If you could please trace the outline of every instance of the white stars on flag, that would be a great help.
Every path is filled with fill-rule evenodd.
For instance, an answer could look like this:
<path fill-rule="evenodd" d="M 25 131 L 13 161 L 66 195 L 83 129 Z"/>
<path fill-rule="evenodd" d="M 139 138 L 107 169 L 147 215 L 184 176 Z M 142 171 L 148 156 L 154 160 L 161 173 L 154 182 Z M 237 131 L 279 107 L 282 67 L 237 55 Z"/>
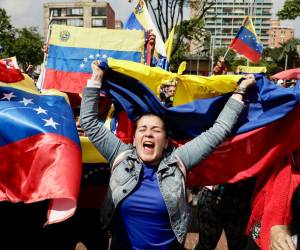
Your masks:
<path fill-rule="evenodd" d="M 61 125 L 57 122 L 57 118 L 56 117 L 54 121 L 52 117 L 48 119 L 42 119 L 38 116 L 35 116 L 38 115 L 48 115 L 48 110 L 36 104 L 39 101 L 37 101 L 33 98 L 27 98 L 22 96 L 24 95 L 16 94 L 13 92 L 7 93 L 4 92 L 0 93 L 0 102 L 12 102 L 12 98 L 16 99 L 14 101 L 16 102 L 12 103 L 12 104 L 17 111 L 16 115 L 20 114 L 21 117 L 23 113 L 24 112 L 33 112 L 35 115 L 33 116 L 29 113 L 29 115 L 33 117 L 31 118 L 34 120 L 37 118 L 36 122 L 41 122 L 44 127 L 50 127 L 56 130 L 58 125 Z M 26 111 L 20 110 L 19 109 L 19 108 L 23 108 L 26 107 Z M 19 105 L 15 106 L 17 104 L 15 103 L 20 103 Z M 11 108 L 13 107 L 8 107 Z"/>
<path fill-rule="evenodd" d="M 88 61 L 91 60 L 91 61 L 97 59 L 97 60 L 101 60 L 106 61 L 108 57 L 108 55 L 104 54 L 100 55 L 102 54 L 98 53 L 96 54 L 91 54 L 86 57 L 84 57 L 79 66 L 81 68 L 79 69 L 84 69 L 86 65 L 86 63 L 90 62 Z"/>
<path fill-rule="evenodd" d="M 56 126 L 59 125 L 60 125 L 60 124 L 54 121 L 52 117 L 48 118 L 50 119 L 43 119 L 46 123 L 44 125 L 45 127 L 50 126 L 54 128 L 55 130 L 56 128 Z"/>
<path fill-rule="evenodd" d="M 3 93 L 3 97 L 0 99 L 3 100 L 7 99 L 9 102 L 11 98 L 16 97 L 13 92 L 9 92 L 11 93 Z"/>
<path fill-rule="evenodd" d="M 26 106 L 29 104 L 34 104 L 32 101 L 33 99 L 22 98 L 24 99 L 23 100 L 18 102 L 25 104 L 23 105 Z"/>
<path fill-rule="evenodd" d="M 36 114 L 46 114 L 47 116 L 47 110 L 44 109 L 39 106 L 37 109 L 33 109 L 38 113 Z"/>

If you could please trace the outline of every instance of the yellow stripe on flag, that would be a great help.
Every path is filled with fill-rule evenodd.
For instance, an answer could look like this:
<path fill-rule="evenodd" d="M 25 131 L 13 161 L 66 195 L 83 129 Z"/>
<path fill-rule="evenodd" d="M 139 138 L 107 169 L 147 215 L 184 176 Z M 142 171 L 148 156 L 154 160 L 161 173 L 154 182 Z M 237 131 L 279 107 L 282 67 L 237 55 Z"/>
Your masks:
<path fill-rule="evenodd" d="M 52 45 L 79 48 L 86 48 L 97 49 L 112 50 L 123 51 L 127 52 L 134 51 L 144 52 L 144 32 L 136 30 L 124 30 L 102 29 L 88 28 L 67 26 L 61 25 L 52 25 L 51 36 L 49 43 Z"/>
<path fill-rule="evenodd" d="M 194 75 L 183 75 L 166 71 L 158 67 L 152 67 L 138 63 L 110 58 L 108 60 L 109 67 L 116 71 L 134 78 L 142 82 L 158 96 L 161 84 L 169 82 L 177 78 L 178 83 L 176 93 L 173 101 L 174 106 L 185 104 L 196 100 L 200 98 L 207 98 L 230 92 L 234 91 L 238 80 L 244 76 L 240 75 L 220 75 L 207 77 Z"/>
<path fill-rule="evenodd" d="M 165 43 L 166 51 L 166 56 L 169 63 L 170 59 L 172 51 L 174 36 L 175 31 L 175 27 L 174 26 L 169 34 L 169 36 Z"/>
<path fill-rule="evenodd" d="M 0 86 L 4 86 L 11 87 L 18 89 L 23 90 L 30 93 L 35 94 L 39 94 L 39 92 L 34 82 L 27 74 L 23 74 L 25 78 L 24 79 L 24 80 L 12 83 L 5 83 L 0 81 Z"/>

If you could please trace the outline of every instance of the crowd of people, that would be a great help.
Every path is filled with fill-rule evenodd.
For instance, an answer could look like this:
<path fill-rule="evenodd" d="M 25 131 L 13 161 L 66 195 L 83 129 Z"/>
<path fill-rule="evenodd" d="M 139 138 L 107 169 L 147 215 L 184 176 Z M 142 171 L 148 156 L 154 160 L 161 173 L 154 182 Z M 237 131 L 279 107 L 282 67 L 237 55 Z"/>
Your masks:
<path fill-rule="evenodd" d="M 191 219 L 197 221 L 199 240 L 194 249 L 203 250 L 214 250 L 224 230 L 229 250 L 243 250 L 260 249 L 255 243 L 255 233 L 246 236 L 246 229 L 251 211 L 251 200 L 256 180 L 253 178 L 235 183 L 222 183 L 212 186 L 194 187 L 192 203 L 197 209 L 197 213 L 191 218 L 189 199 L 186 184 L 186 175 L 195 166 L 201 162 L 219 146 L 229 136 L 241 113 L 248 106 L 244 99 L 249 88 L 257 83 L 253 74 L 248 74 L 237 83 L 237 87 L 222 110 L 212 127 L 189 142 L 177 148 L 170 145 L 169 125 L 163 117 L 150 113 L 143 114 L 136 122 L 132 144 L 123 143 L 117 136 L 104 126 L 105 118 L 111 105 L 106 96 L 99 94 L 106 71 L 99 67 L 100 61 L 94 61 L 91 65 L 92 74 L 83 92 L 81 104 L 77 102 L 73 109 L 79 136 L 87 136 L 101 154 L 107 159 L 108 163 L 103 173 L 102 193 L 107 192 L 100 205 L 86 208 L 80 204 L 83 195 L 92 195 L 86 193 L 83 186 L 80 196 L 78 209 L 73 218 L 59 224 L 42 227 L 43 217 L 36 216 L 38 211 L 45 211 L 48 205 L 46 201 L 33 205 L 29 218 L 35 217 L 33 225 L 28 232 L 35 233 L 40 240 L 37 244 L 32 240 L 22 241 L 23 249 L 40 249 L 67 249 L 87 250 L 100 249 L 124 250 L 135 249 L 184 249 L 186 237 L 189 231 Z M 297 238 L 299 234 L 300 188 L 299 185 L 294 194 L 291 207 L 293 216 L 290 226 L 277 225 L 270 230 L 271 240 L 270 250 L 295 250 L 300 248 Z M 160 85 L 159 99 L 166 108 L 172 108 L 178 83 L 177 78 Z M 8 228 L 8 232 L 13 234 L 14 228 L 9 227 L 12 218 L 5 215 L 8 209 L 25 217 L 29 214 L 24 212 L 25 204 L 20 208 L 8 203 L 2 203 L 0 208 L 4 223 Z M 213 75 L 227 74 L 225 58 L 220 58 L 213 69 Z M 36 82 L 39 76 L 30 64 L 25 72 Z M 285 81 L 278 79 L 277 84 L 287 88 L 294 85 L 296 81 Z M 299 171 L 300 155 L 297 151 L 293 157 L 295 170 Z M 24 231 L 27 227 L 23 225 L 17 231 Z M 154 47 L 155 39 L 152 35 L 150 38 Z M 33 239 L 26 232 L 26 237 Z M 24 222 L 24 218 L 18 218 Z"/>

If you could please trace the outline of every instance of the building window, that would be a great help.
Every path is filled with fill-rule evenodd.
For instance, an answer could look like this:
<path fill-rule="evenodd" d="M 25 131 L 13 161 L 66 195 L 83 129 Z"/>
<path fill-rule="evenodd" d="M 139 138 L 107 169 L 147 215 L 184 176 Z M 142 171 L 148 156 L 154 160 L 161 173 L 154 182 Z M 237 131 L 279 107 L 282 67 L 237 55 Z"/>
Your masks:
<path fill-rule="evenodd" d="M 262 9 L 258 8 L 257 8 L 255 12 L 256 12 L 256 15 L 261 15 L 263 13 Z"/>
<path fill-rule="evenodd" d="M 72 26 L 83 27 L 83 19 L 67 19 L 67 25 Z"/>
<path fill-rule="evenodd" d="M 106 19 L 92 19 L 92 27 L 106 27 Z"/>
<path fill-rule="evenodd" d="M 67 20 L 65 19 L 52 19 L 51 24 L 68 25 L 67 24 Z"/>
<path fill-rule="evenodd" d="M 83 8 L 67 8 L 67 16 L 82 16 L 83 14 Z"/>
<path fill-rule="evenodd" d="M 56 8 L 52 8 L 48 11 L 50 11 L 50 17 L 52 12 L 53 17 L 57 17 L 61 16 L 61 9 Z"/>
<path fill-rule="evenodd" d="M 92 16 L 106 16 L 106 8 L 100 7 L 92 7 Z"/>

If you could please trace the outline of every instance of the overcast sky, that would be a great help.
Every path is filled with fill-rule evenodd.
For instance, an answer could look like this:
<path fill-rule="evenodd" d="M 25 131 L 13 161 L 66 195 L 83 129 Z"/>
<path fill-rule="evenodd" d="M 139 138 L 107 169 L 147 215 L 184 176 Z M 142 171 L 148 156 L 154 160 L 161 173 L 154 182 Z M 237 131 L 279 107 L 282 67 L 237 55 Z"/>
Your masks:
<path fill-rule="evenodd" d="M 18 28 L 26 26 L 38 26 L 40 31 L 44 30 L 43 29 L 43 13 L 42 9 L 43 3 L 50 2 L 74 2 L 77 0 L 0 0 L 0 7 L 6 9 L 7 13 L 11 17 L 11 21 L 14 26 Z M 133 9 L 137 2 L 137 0 L 132 0 L 132 3 L 128 3 L 128 0 L 108 0 L 115 12 L 116 18 L 121 20 L 124 22 L 127 18 L 130 13 Z M 300 20 L 299 18 L 295 21 L 285 21 L 281 24 L 294 27 L 296 32 L 295 32 L 297 37 L 300 37 L 300 26 L 299 24 Z M 273 16 L 274 18 L 276 13 L 282 6 L 285 0 L 274 0 Z"/>

